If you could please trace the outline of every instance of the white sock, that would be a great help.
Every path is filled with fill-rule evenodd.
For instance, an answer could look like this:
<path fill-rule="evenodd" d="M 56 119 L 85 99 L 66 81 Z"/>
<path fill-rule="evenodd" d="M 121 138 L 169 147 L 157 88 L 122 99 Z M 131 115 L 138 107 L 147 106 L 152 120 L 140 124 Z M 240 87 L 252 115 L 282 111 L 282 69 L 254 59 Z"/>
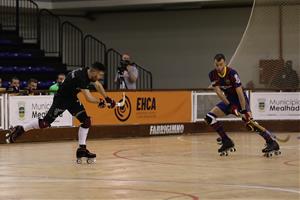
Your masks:
<path fill-rule="evenodd" d="M 79 145 L 86 145 L 86 141 L 89 129 L 90 128 L 84 128 L 80 126 L 79 128 L 78 135 Z"/>
<path fill-rule="evenodd" d="M 39 124 L 39 120 L 37 119 L 35 119 L 33 120 L 28 123 L 26 123 L 23 127 L 25 132 L 26 132 L 33 129 L 40 129 Z"/>

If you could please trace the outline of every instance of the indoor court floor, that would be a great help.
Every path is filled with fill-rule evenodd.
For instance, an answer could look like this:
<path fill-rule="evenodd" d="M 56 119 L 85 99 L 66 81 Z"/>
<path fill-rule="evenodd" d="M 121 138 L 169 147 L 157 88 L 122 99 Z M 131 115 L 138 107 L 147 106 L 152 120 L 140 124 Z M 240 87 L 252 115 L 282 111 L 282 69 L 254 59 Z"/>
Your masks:
<path fill-rule="evenodd" d="M 85 164 L 78 165 L 75 161 L 76 141 L 0 145 L 0 200 L 31 199 L 35 200 L 58 199 L 107 199 L 142 200 L 146 199 L 165 200 L 240 199 L 263 199 L 300 200 L 300 194 L 299 159 L 300 147 L 300 133 L 284 133 L 278 135 L 282 137 L 290 134 L 291 138 L 289 142 L 281 144 L 282 155 L 269 158 L 263 157 L 261 151 L 265 142 L 258 136 L 252 133 L 230 133 L 236 144 L 237 152 L 232 153 L 227 157 L 220 157 L 217 153 L 216 133 L 211 133 L 193 135 L 104 140 L 96 140 L 88 141 L 88 149 L 97 154 L 97 163 L 91 165 Z"/>

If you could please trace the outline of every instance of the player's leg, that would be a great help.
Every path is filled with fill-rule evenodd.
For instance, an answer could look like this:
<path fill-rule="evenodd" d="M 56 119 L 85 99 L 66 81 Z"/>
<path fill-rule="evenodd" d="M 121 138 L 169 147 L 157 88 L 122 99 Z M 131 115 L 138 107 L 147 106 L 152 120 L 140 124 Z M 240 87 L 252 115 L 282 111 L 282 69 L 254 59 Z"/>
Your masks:
<path fill-rule="evenodd" d="M 86 142 L 90 126 L 91 126 L 91 120 L 89 116 L 87 114 L 83 106 L 77 101 L 75 103 L 74 101 L 68 109 L 70 113 L 78 119 L 81 123 L 81 124 L 78 130 L 78 140 L 79 146 L 76 153 L 77 161 L 79 164 L 83 161 L 80 159 L 84 157 L 87 158 L 87 163 L 91 163 L 95 162 L 96 158 L 96 154 L 89 152 L 89 151 L 86 147 Z"/>
<path fill-rule="evenodd" d="M 46 115 L 43 119 L 34 119 L 29 122 L 24 124 L 25 125 L 19 125 L 12 128 L 11 128 L 10 132 L 6 134 L 6 142 L 9 143 L 14 143 L 18 137 L 19 137 L 25 133 L 26 132 L 33 129 L 41 129 L 45 128 L 50 127 L 51 123 L 61 114 L 65 111 L 64 105 L 62 100 L 58 99 L 59 98 L 54 98 L 53 102 L 49 110 Z"/>
<path fill-rule="evenodd" d="M 265 141 L 266 143 L 265 148 L 262 149 L 262 151 L 265 155 L 266 156 L 272 155 L 272 151 L 273 152 L 277 155 L 280 154 L 279 148 L 280 150 L 279 144 L 271 137 L 271 133 L 265 128 L 260 125 L 259 124 L 259 123 L 254 120 L 253 119 L 248 98 L 245 95 L 246 103 L 246 108 L 248 115 L 250 119 L 247 120 L 243 119 L 244 123 L 245 121 L 246 126 L 250 131 L 258 133 Z M 239 108 L 241 109 L 240 105 Z"/>
<path fill-rule="evenodd" d="M 279 145 L 276 140 L 271 137 L 271 133 L 265 128 L 263 127 L 257 122 L 253 120 L 252 120 L 248 122 L 245 122 L 248 129 L 259 134 L 265 141 L 266 142 L 265 146 L 262 150 L 265 156 L 270 157 L 273 153 L 274 152 L 276 156 L 277 155 L 281 154 Z M 251 113 L 252 112 L 248 113 L 251 114 Z"/>
<path fill-rule="evenodd" d="M 206 114 L 205 119 L 205 120 L 209 126 L 210 125 L 219 135 L 221 137 L 217 139 L 218 143 L 219 143 L 222 145 L 218 150 L 218 151 L 220 154 L 221 155 L 228 155 L 227 151 L 235 151 L 234 144 L 233 142 L 226 133 L 223 126 L 221 122 L 217 120 L 218 117 L 222 117 L 228 114 L 229 110 L 230 110 L 230 106 L 222 102 L 221 102 L 210 111 L 210 112 Z"/>

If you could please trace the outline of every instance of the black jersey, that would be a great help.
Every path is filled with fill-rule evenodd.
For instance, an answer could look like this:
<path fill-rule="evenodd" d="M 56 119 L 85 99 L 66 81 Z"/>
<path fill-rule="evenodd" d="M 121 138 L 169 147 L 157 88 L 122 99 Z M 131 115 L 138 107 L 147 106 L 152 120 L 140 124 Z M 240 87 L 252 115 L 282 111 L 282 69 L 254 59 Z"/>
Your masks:
<path fill-rule="evenodd" d="M 56 96 L 60 97 L 71 98 L 77 98 L 77 94 L 79 93 L 81 89 L 87 89 L 91 82 L 88 77 L 88 71 L 87 73 L 88 68 L 81 68 L 70 72 L 66 77 L 66 78 L 59 88 L 58 92 L 57 92 Z"/>

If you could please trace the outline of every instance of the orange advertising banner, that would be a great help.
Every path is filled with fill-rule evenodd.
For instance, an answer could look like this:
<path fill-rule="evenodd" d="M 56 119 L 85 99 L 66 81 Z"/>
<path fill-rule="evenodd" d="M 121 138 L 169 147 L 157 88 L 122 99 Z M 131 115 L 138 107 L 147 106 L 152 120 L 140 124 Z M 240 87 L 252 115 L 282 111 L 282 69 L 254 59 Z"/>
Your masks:
<path fill-rule="evenodd" d="M 174 91 L 134 92 L 125 91 L 126 97 L 125 105 L 122 107 L 117 107 L 113 109 L 105 108 L 98 108 L 97 104 L 88 103 L 81 93 L 77 96 L 84 106 L 88 114 L 91 118 L 93 125 L 104 125 L 127 124 L 125 125 L 133 124 L 150 124 L 173 123 L 178 123 L 191 122 L 191 92 L 185 91 Z M 121 92 L 108 92 L 107 95 L 117 102 L 122 101 L 123 93 Z M 99 98 L 102 96 L 98 93 L 94 92 L 92 95 Z M 80 125 L 76 118 L 74 125 Z"/>

